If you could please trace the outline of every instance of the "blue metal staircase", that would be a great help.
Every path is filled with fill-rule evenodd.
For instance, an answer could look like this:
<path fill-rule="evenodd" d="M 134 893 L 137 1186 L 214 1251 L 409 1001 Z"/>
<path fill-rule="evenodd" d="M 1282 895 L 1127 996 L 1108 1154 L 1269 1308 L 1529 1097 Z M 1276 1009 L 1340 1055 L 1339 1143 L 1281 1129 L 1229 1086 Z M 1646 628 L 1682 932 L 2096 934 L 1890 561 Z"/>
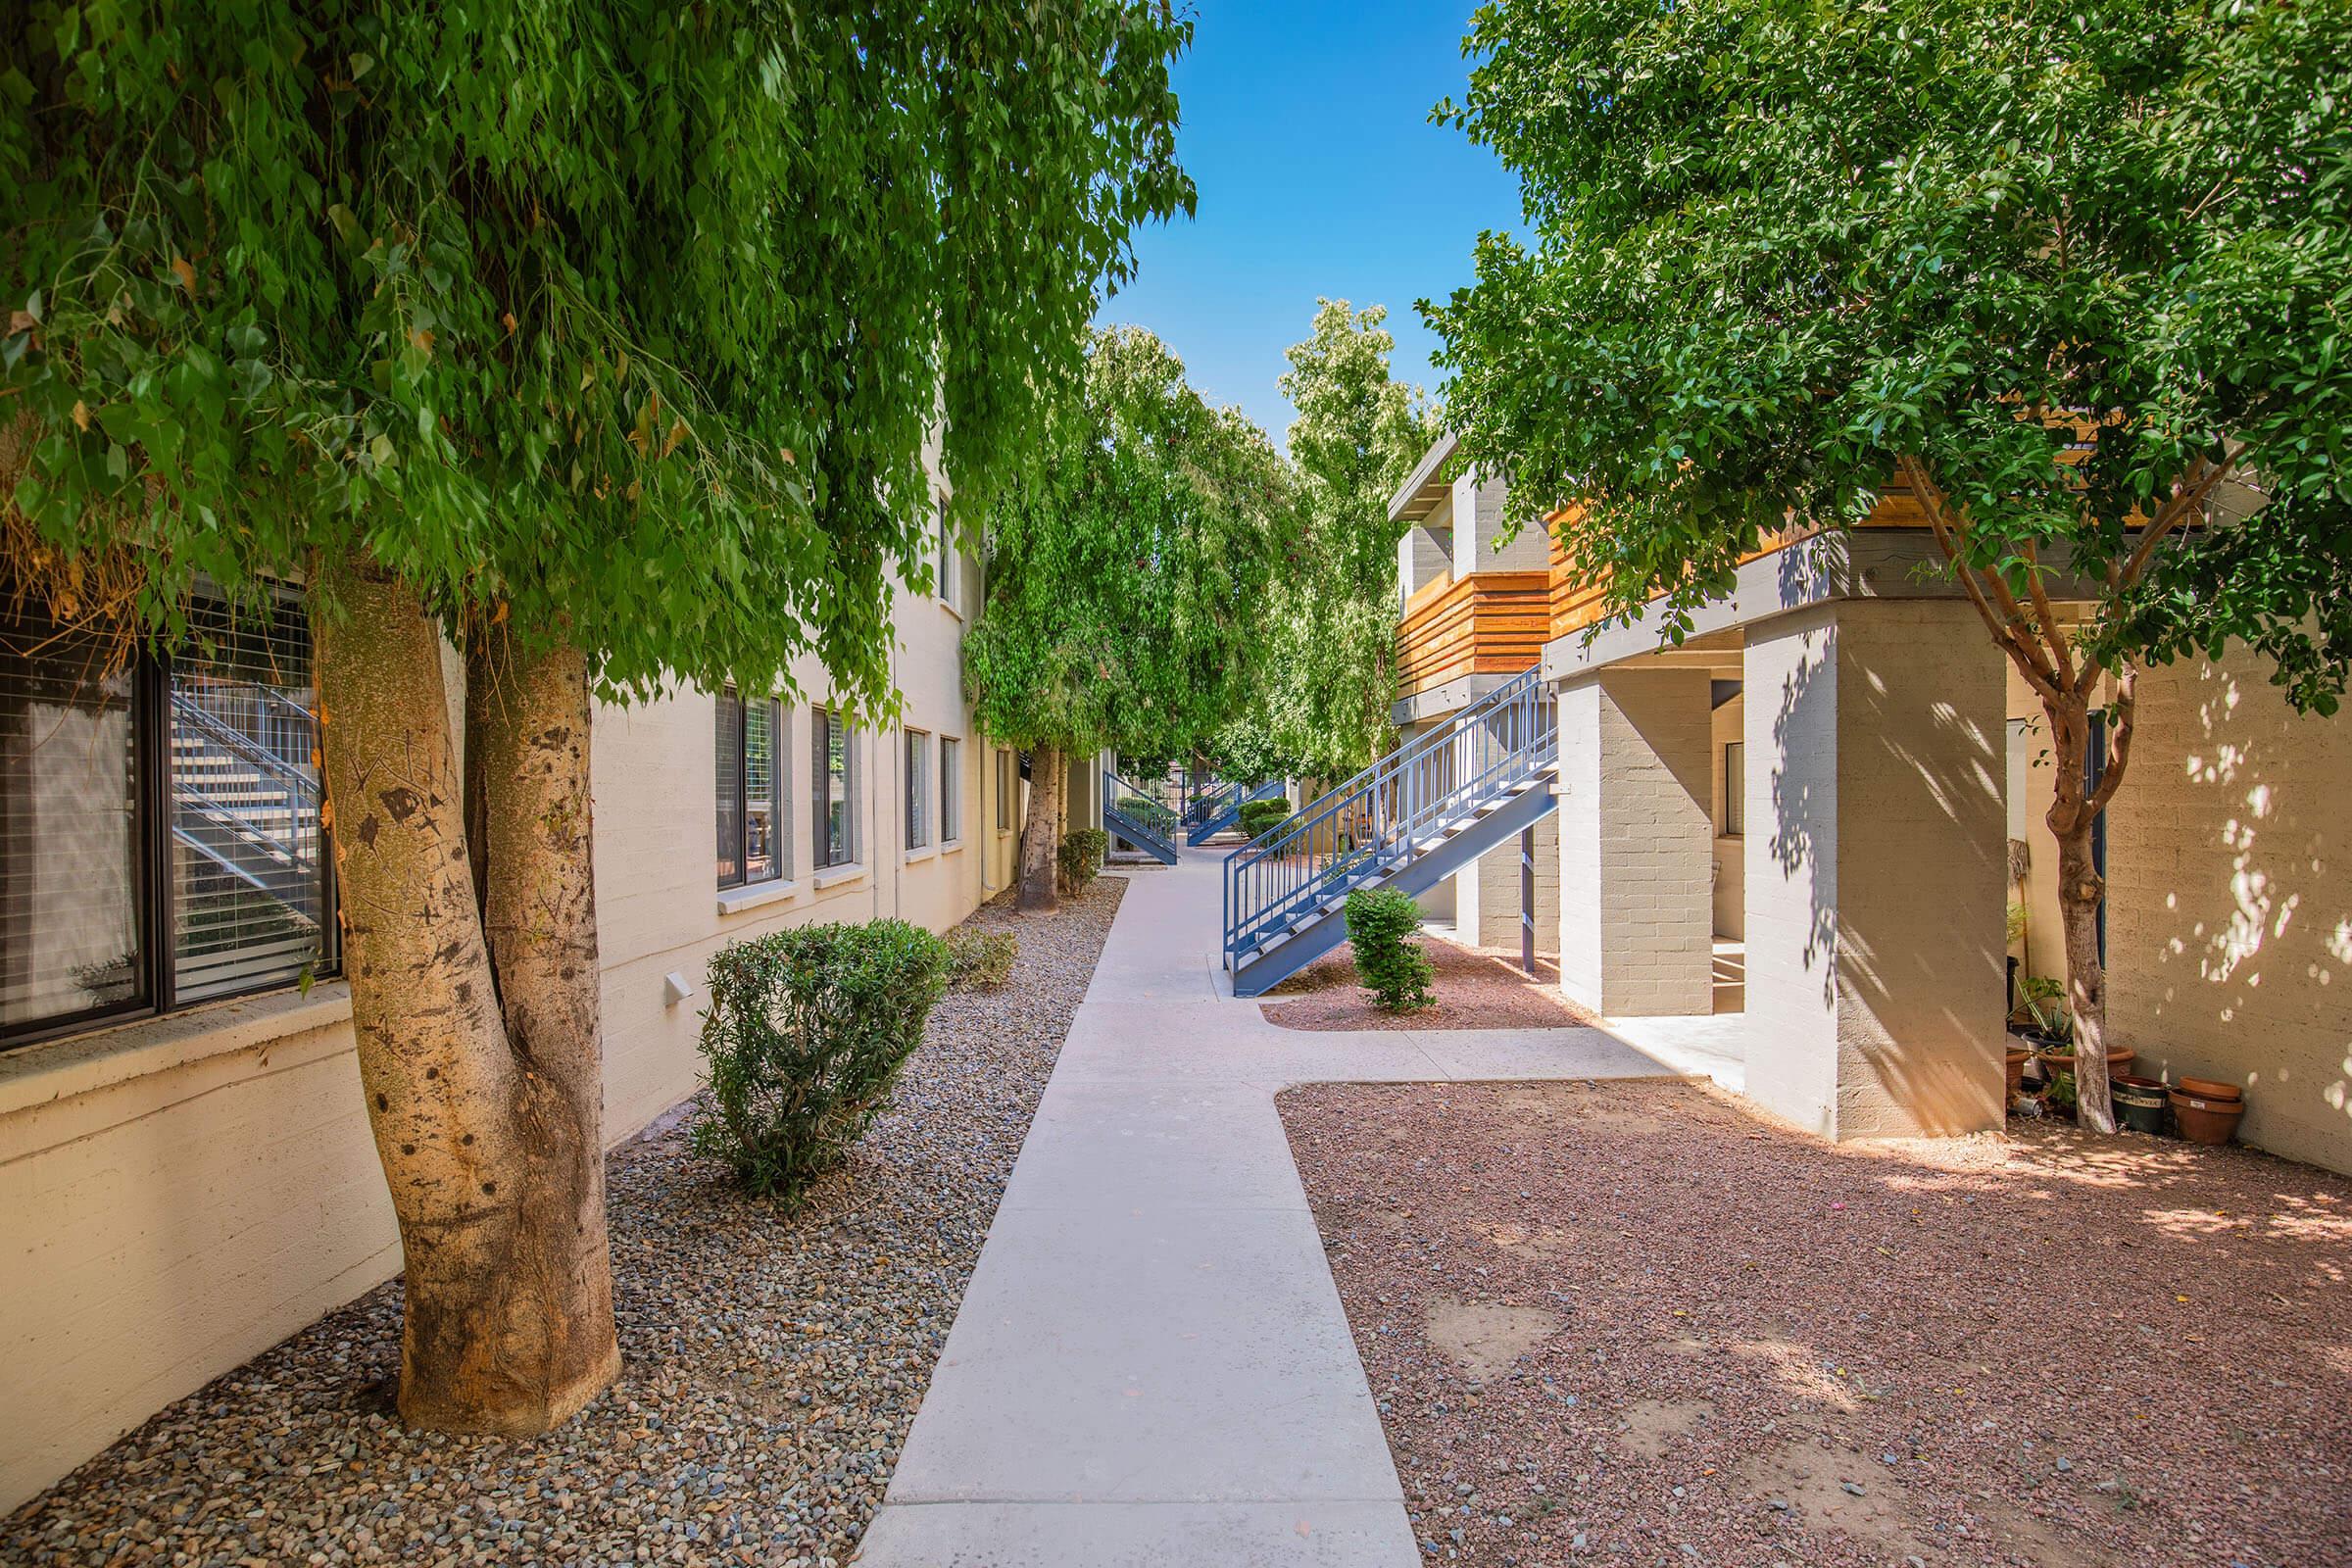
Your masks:
<path fill-rule="evenodd" d="M 1113 835 L 1167 865 L 1177 864 L 1181 820 L 1178 812 L 1157 799 L 1152 789 L 1127 782 L 1114 771 L 1105 769 L 1102 775 L 1103 825 Z"/>
<path fill-rule="evenodd" d="M 1238 997 L 1257 996 L 1346 940 L 1346 897 L 1358 888 L 1384 886 L 1418 895 L 1532 826 L 1556 808 L 1557 715 L 1531 668 L 1322 796 L 1226 861 L 1223 950 Z"/>
<path fill-rule="evenodd" d="M 1278 779 L 1264 782 L 1253 787 L 1236 783 L 1219 784 L 1193 797 L 1187 808 L 1186 844 L 1191 847 L 1200 848 L 1216 834 L 1237 828 L 1242 808 L 1246 805 L 1279 796 L 1285 791 L 1284 781 Z"/>

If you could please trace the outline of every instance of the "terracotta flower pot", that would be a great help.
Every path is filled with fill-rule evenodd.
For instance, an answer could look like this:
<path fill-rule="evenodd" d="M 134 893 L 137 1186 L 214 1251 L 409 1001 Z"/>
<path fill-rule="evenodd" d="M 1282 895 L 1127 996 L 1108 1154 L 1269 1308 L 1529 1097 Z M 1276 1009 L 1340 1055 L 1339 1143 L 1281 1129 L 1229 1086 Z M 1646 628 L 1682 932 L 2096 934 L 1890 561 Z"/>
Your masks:
<path fill-rule="evenodd" d="M 2013 1106 L 2016 1102 L 2023 1085 L 2023 1070 L 2031 1053 L 2023 1049 L 2013 1047 L 2006 1050 L 2006 1102 Z"/>
<path fill-rule="evenodd" d="M 2130 1048 L 2116 1047 L 2107 1051 L 2107 1061 L 2110 1080 L 2128 1073 L 2135 1058 L 2135 1052 Z M 2072 1073 L 2076 1071 L 2077 1054 L 2070 1050 L 2063 1053 L 2042 1052 L 2042 1060 L 2051 1071 Z"/>
<path fill-rule="evenodd" d="M 2237 1086 L 2224 1082 L 2183 1076 L 2179 1080 L 2178 1088 L 2182 1092 L 2201 1099 L 2223 1102 L 2242 1102 L 2242 1090 Z"/>
<path fill-rule="evenodd" d="M 2229 1144 L 2245 1109 L 2241 1100 L 2223 1101 L 2201 1098 L 2176 1090 L 2169 1095 L 2176 1124 L 2182 1138 L 2197 1144 L 2216 1146 Z"/>

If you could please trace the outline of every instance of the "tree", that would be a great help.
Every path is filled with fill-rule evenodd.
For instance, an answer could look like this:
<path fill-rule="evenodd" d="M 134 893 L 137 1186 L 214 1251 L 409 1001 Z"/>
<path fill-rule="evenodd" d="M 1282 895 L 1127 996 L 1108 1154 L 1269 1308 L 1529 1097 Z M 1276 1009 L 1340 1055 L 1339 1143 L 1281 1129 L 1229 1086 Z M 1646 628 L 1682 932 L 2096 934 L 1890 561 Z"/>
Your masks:
<path fill-rule="evenodd" d="M 84 7 L 40 0 L 0 44 L 0 172 L 10 192 L 0 234 L 12 317 L 0 352 L 8 566 L 63 619 L 111 624 L 122 644 L 180 638 L 199 582 L 253 608 L 275 579 L 310 585 L 321 745 L 362 1080 L 403 1237 L 407 1299 L 400 1407 L 409 1422 L 451 1430 L 535 1432 L 567 1417 L 617 1371 L 602 1195 L 601 1053 L 588 787 L 591 695 L 640 696 L 670 680 L 775 690 L 799 653 L 821 655 L 844 700 L 887 711 L 891 571 L 925 583 L 932 513 L 921 448 L 945 414 L 944 467 L 975 497 L 1081 362 L 1073 347 L 1103 277 L 1126 275 L 1130 225 L 1192 200 L 1174 157 L 1167 59 L 1189 34 L 1156 0 L 1050 0 L 1010 19 L 895 4 L 851 11 L 608 0 L 491 0 L 466 8 L 261 0 Z M 440 674 L 443 635 L 460 642 L 467 668 L 463 779 Z"/>
<path fill-rule="evenodd" d="M 2111 1131 L 2092 825 L 2129 774 L 2139 669 L 2239 640 L 2268 656 L 2289 702 L 2331 712 L 2352 657 L 2352 380 L 2339 356 L 2352 287 L 2352 152 L 2341 74 L 2352 50 L 2352 11 L 2327 0 L 2112 0 L 2065 9 L 1967 0 L 1834 8 L 1731 0 L 1664 8 L 1622 0 L 1499 0 L 1477 13 L 1467 46 L 1479 58 L 1466 102 L 1438 109 L 1520 174 L 1533 246 L 1483 236 L 1476 284 L 1428 314 L 1443 337 L 1451 410 L 1470 461 L 1508 470 L 1523 518 L 1578 501 L 1590 512 L 1562 545 L 1617 616 L 1638 618 L 1652 596 L 1672 636 L 1771 529 L 1850 525 L 1898 475 L 1919 494 L 1942 560 L 2047 714 L 2059 784 L 2053 808 L 2083 1121 Z M 2223 514 L 2215 498 L 2233 481 L 2267 498 L 2250 516 Z M 2100 710 L 2108 713 L 2097 784 L 2085 772 Z"/>
<path fill-rule="evenodd" d="M 1057 907 L 1054 865 L 1067 760 L 1110 746 L 1141 757 L 1174 758 L 1200 752 L 1247 699 L 1263 650 L 1266 587 L 1290 487 L 1280 460 L 1263 433 L 1233 409 L 1213 410 L 1185 382 L 1182 365 L 1156 337 L 1137 327 L 1117 327 L 1092 335 L 1083 386 L 1059 404 L 1033 458 L 1000 493 L 989 526 L 986 605 L 965 642 L 966 687 L 979 724 L 993 736 L 1031 749 L 1033 785 L 1023 842 L 1020 906 L 1028 911 Z"/>
<path fill-rule="evenodd" d="M 1391 378 L 1393 344 L 1382 306 L 1354 312 L 1347 301 L 1319 301 L 1310 338 L 1287 351 L 1291 368 L 1280 383 L 1298 415 L 1289 431 L 1289 455 L 1299 475 L 1298 526 L 1278 589 L 1274 651 L 1258 710 L 1267 748 L 1312 777 L 1346 777 L 1392 748 L 1391 711 L 1396 697 L 1397 546 L 1401 531 L 1387 517 L 1390 498 L 1437 434 L 1437 417 L 1417 389 Z"/>

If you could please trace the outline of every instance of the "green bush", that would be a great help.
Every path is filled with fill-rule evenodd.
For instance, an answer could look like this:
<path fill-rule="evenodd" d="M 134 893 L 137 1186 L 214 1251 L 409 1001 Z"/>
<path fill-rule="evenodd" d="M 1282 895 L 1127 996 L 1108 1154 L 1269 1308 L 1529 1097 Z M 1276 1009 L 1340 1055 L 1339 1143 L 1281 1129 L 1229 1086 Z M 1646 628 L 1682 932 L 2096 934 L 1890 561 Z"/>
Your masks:
<path fill-rule="evenodd" d="M 1432 968 L 1419 944 L 1408 939 L 1420 928 L 1421 912 L 1411 896 L 1390 888 L 1350 892 L 1346 903 L 1346 923 L 1358 975 L 1378 1008 L 1392 1012 L 1409 1012 L 1429 1005 L 1436 1000 L 1430 988 Z"/>
<path fill-rule="evenodd" d="M 1288 800 L 1278 797 L 1274 799 L 1245 803 L 1239 809 L 1239 823 L 1244 834 L 1253 840 L 1262 836 L 1271 828 L 1285 820 L 1292 813 Z"/>
<path fill-rule="evenodd" d="M 727 945 L 712 959 L 708 972 L 711 999 L 700 1041 L 710 1087 L 691 1129 L 695 1151 L 727 1164 L 751 1193 L 796 1202 L 809 1182 L 842 1159 L 881 1107 L 948 980 L 952 961 L 946 942 L 897 918 L 861 924 L 815 924 Z"/>
<path fill-rule="evenodd" d="M 959 926 L 950 931 L 946 938 L 951 963 L 950 989 L 957 991 L 995 990 L 1008 982 L 1018 951 L 1017 938 L 1010 932 L 982 930 Z"/>
<path fill-rule="evenodd" d="M 1067 896 L 1085 891 L 1102 866 L 1108 851 L 1109 835 L 1102 829 L 1081 828 L 1071 830 L 1062 841 L 1057 855 L 1060 891 Z"/>

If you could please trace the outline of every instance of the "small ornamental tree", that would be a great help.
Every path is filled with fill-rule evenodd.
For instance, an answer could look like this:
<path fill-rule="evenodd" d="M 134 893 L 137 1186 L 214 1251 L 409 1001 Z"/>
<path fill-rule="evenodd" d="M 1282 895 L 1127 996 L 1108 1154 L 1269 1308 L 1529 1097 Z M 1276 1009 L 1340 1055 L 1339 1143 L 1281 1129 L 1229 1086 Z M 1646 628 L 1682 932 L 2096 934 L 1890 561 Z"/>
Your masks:
<path fill-rule="evenodd" d="M 1187 32 L 1156 0 L 1044 0 L 1017 15 L 895 3 L 844 14 L 626 0 L 483 0 L 466 8 L 246 0 L 85 6 L 34 0 L 0 37 L 1 534 L 12 590 L 129 644 L 180 636 L 198 584 L 249 607 L 289 576 L 310 588 L 323 765 L 362 1082 L 404 1242 L 407 1303 L 399 1408 L 412 1424 L 524 1433 L 562 1421 L 616 1373 L 603 1202 L 602 1074 L 588 782 L 592 692 L 626 698 L 673 679 L 774 690 L 799 653 L 819 654 L 845 701 L 887 709 L 890 574 L 924 580 L 932 511 L 920 452 L 945 414 L 944 465 L 962 496 L 986 497 L 995 455 L 1021 447 L 1046 395 L 1074 376 L 1100 278 L 1125 272 L 1131 224 L 1187 204 L 1165 66 Z M 464 778 L 442 685 L 444 635 L 466 658 Z"/>
<path fill-rule="evenodd" d="M 989 525 L 986 605 L 965 641 L 965 683 L 978 722 L 991 735 L 1031 750 L 1033 785 L 1024 831 L 1019 905 L 1025 911 L 1057 908 L 1054 866 L 1068 760 L 1111 746 L 1131 756 L 1167 758 L 1199 752 L 1248 697 L 1263 648 L 1267 578 L 1290 489 L 1280 460 L 1261 431 L 1233 410 L 1211 410 L 1184 380 L 1182 364 L 1150 332 L 1122 326 L 1093 335 L 1083 387 L 1056 407 L 1046 438 L 1001 493 Z"/>
<path fill-rule="evenodd" d="M 1388 519 L 1388 501 L 1438 433 L 1434 415 L 1418 390 L 1391 377 L 1393 344 L 1381 306 L 1354 312 L 1347 301 L 1320 301 L 1309 338 L 1287 351 L 1291 368 L 1281 383 L 1298 414 L 1287 438 L 1299 484 L 1298 522 L 1277 585 L 1272 653 L 1256 713 L 1264 741 L 1229 737 L 1226 748 L 1238 753 L 1272 752 L 1308 776 L 1341 779 L 1365 766 L 1393 746 L 1392 707 L 1396 697 L 1397 530 Z"/>
<path fill-rule="evenodd" d="M 1574 501 L 1590 510 L 1562 545 L 1618 616 L 1639 617 L 1651 598 L 1672 636 L 1771 529 L 1852 524 L 1897 475 L 1921 498 L 1942 560 L 2047 714 L 2058 784 L 2052 809 L 2084 1123 L 2111 1131 L 2092 825 L 2131 772 L 2136 677 L 2142 666 L 2243 642 L 2267 657 L 2297 708 L 2332 712 L 2352 659 L 2352 377 L 2342 351 L 2352 293 L 2351 9 L 2331 0 L 2108 0 L 2057 10 L 1990 0 L 1905 0 L 1864 7 L 1714 0 L 1666 7 L 1624 0 L 1495 0 L 1473 19 L 1469 97 L 1438 110 L 1519 172 L 1533 246 L 1492 233 L 1479 242 L 1476 284 L 1428 314 L 1444 338 L 1450 415 L 1471 463 L 1512 475 L 1512 506 L 1528 519 Z M 2085 768 L 2102 708 L 2110 713 L 2096 787 Z"/>

